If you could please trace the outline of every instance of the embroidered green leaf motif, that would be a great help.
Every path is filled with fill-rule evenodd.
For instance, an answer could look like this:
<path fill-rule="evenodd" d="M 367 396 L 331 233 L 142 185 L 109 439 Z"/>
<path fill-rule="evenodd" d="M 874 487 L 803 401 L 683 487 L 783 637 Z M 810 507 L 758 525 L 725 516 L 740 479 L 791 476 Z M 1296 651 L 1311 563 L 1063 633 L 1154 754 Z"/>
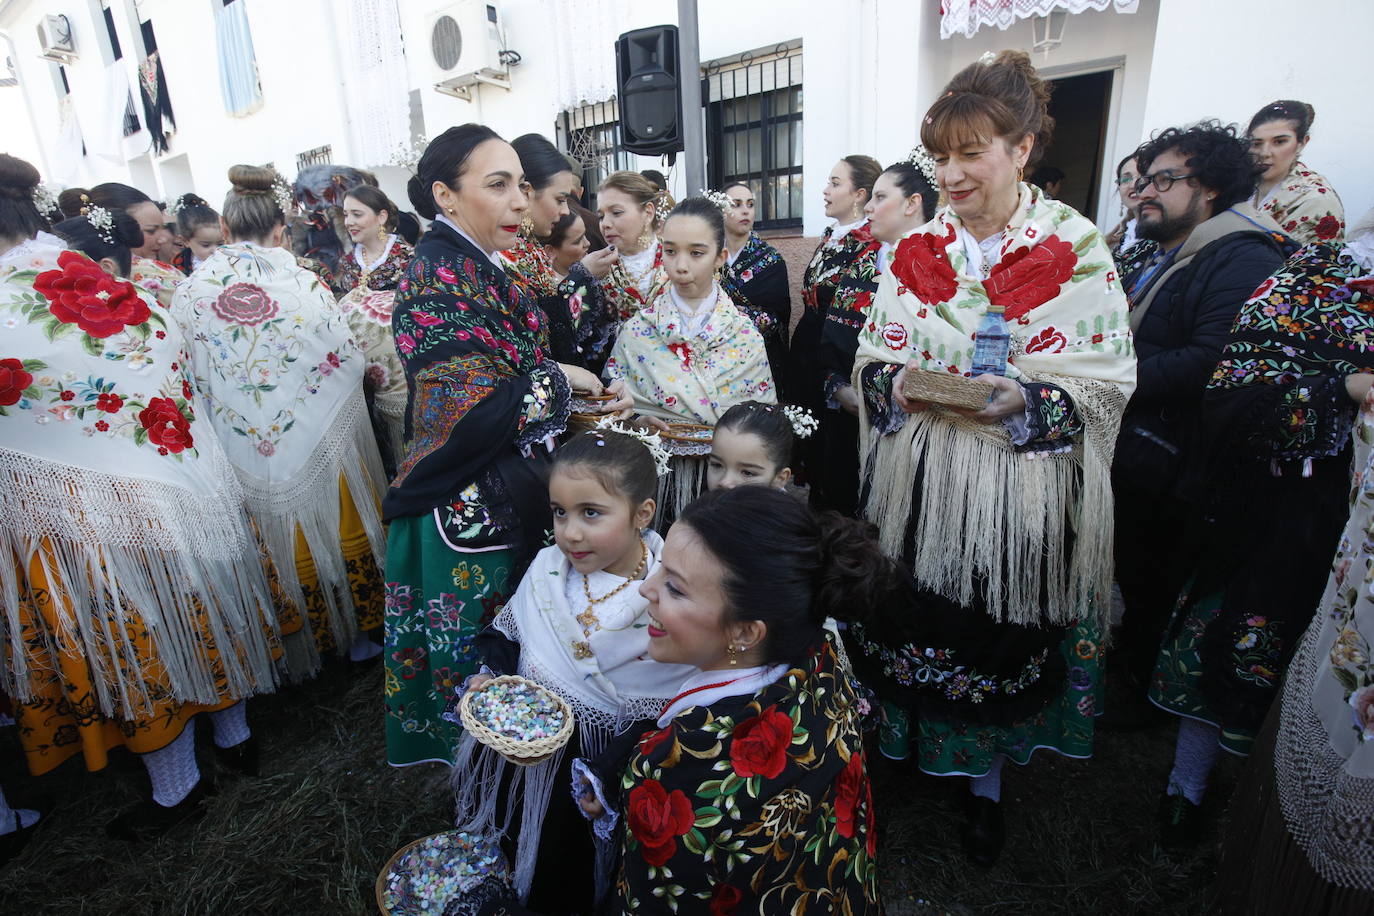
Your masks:
<path fill-rule="evenodd" d="M 709 780 L 699 785 L 695 793 L 698 797 L 706 799 L 712 799 L 719 798 L 722 794 L 722 780 Z"/>
<path fill-rule="evenodd" d="M 707 828 L 715 826 L 722 820 L 722 813 L 719 808 L 712 806 L 704 806 L 696 809 L 697 818 L 695 822 L 695 828 Z"/>
<path fill-rule="evenodd" d="M 706 842 L 705 837 L 700 830 L 694 828 L 683 837 L 683 844 L 686 849 L 696 855 L 701 855 L 705 852 Z"/>
<path fill-rule="evenodd" d="M 1359 689 L 1359 683 L 1355 676 L 1349 671 L 1343 668 L 1337 667 L 1332 667 L 1332 674 L 1345 690 L 1351 693 Z"/>
<path fill-rule="evenodd" d="M 1101 235 L 1095 231 L 1091 231 L 1086 234 L 1077 242 L 1073 248 L 1073 253 L 1080 258 L 1090 250 L 1097 242 Z"/>

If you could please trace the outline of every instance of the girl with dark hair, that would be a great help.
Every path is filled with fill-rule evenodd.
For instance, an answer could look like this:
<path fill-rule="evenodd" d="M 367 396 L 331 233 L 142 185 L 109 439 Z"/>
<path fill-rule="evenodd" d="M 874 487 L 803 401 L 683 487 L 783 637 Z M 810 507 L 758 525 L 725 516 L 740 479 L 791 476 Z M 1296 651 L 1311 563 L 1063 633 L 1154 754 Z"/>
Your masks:
<path fill-rule="evenodd" d="M 567 158 L 547 139 L 537 134 L 527 134 L 511 142 L 525 170 L 530 206 L 516 246 L 501 253 L 541 307 L 549 321 L 550 347 L 555 359 L 599 372 L 608 353 L 616 322 L 602 298 L 599 281 L 606 276 L 617 257 L 613 251 L 600 251 L 584 254 L 578 262 L 569 266 L 564 278 L 557 275 L 542 240 L 549 238 L 557 221 L 570 212 L 570 196 L 576 180 Z"/>
<path fill-rule="evenodd" d="M 656 898 L 666 893 L 687 912 L 796 913 L 819 911 L 870 914 L 880 912 L 876 874 L 877 826 L 860 729 L 860 706 L 856 691 L 823 624 L 830 617 L 852 622 L 877 610 L 899 587 L 897 570 L 870 538 L 870 526 L 830 513 L 818 516 L 799 500 L 769 487 L 747 486 L 710 492 L 689 506 L 667 536 L 660 565 L 640 589 L 649 602 L 649 655 L 654 661 L 696 668 L 642 738 L 631 733 L 590 764 L 576 767 L 583 808 L 599 835 L 616 835 L 622 850 L 614 912 L 631 913 L 666 909 Z"/>
<path fill-rule="evenodd" d="M 191 192 L 183 195 L 174 202 L 172 209 L 176 221 L 177 235 L 184 245 L 171 261 L 184 274 L 189 275 L 210 257 L 224 241 L 219 214 L 203 199 Z"/>
<path fill-rule="evenodd" d="M 1343 242 L 1345 230 L 1343 206 L 1336 192 L 1323 177 L 1303 164 L 1299 158 L 1310 140 L 1310 129 L 1315 117 L 1314 107 L 1301 101 L 1281 100 L 1265 106 L 1252 117 L 1247 132 L 1252 152 L 1263 171 L 1253 201 L 1255 207 L 1271 216 L 1284 232 L 1303 245 L 1321 242 L 1338 245 Z"/>
<path fill-rule="evenodd" d="M 318 669 L 320 653 L 348 653 L 356 662 L 381 652 L 364 634 L 381 625 L 380 566 L 385 541 L 377 506 L 385 479 L 362 394 L 363 358 L 330 292 L 280 244 L 285 222 L 283 207 L 288 195 L 284 181 L 271 169 L 238 164 L 228 171 L 231 186 L 222 209 L 227 241 L 176 290 L 172 311 L 190 339 L 190 359 L 197 387 L 207 397 L 207 417 L 226 443 L 227 454 L 243 485 L 248 509 L 269 555 L 290 613 L 303 627 L 302 652 L 287 655 L 298 677 Z"/>
<path fill-rule="evenodd" d="M 811 434 L 810 424 L 798 417 L 805 413 L 802 408 L 755 401 L 745 401 L 728 409 L 716 424 L 707 463 L 706 486 L 710 490 L 754 483 L 785 489 L 792 479 L 791 467 L 797 440 Z"/>
<path fill-rule="evenodd" d="M 597 212 L 601 231 L 609 247 L 616 252 L 618 258 L 602 282 L 602 289 L 619 322 L 623 323 L 641 308 L 653 302 L 668 288 L 669 282 L 664 269 L 658 231 L 669 210 L 666 193 L 639 173 L 618 170 L 600 183 L 596 193 Z"/>
<path fill-rule="evenodd" d="M 71 248 L 82 252 L 113 277 L 126 279 L 131 271 L 132 259 L 131 248 L 142 241 L 142 231 L 132 217 L 121 211 L 110 212 L 94 205 L 88 205 L 86 214 L 74 219 L 65 220 L 54 227 L 54 233 L 67 242 Z"/>
<path fill-rule="evenodd" d="M 543 480 L 551 441 L 565 431 L 573 390 L 601 394 L 602 382 L 584 368 L 557 362 L 548 350 L 546 318 L 531 295 L 506 270 L 500 252 L 517 244 L 519 228 L 529 208 L 520 159 L 512 147 L 484 125 L 468 124 L 448 129 L 429 144 L 408 187 L 411 202 L 422 216 L 432 220 L 398 289 L 392 325 L 408 388 L 404 453 L 382 509 L 389 524 L 386 579 L 386 719 L 388 759 L 394 766 L 429 761 L 451 763 L 461 728 L 441 718 L 456 684 L 475 669 L 471 640 L 512 591 L 523 568 L 537 552 L 551 519 Z M 616 413 L 632 403 L 624 398 L 607 406 Z"/>
<path fill-rule="evenodd" d="M 556 222 L 544 243 L 555 275 L 561 280 L 566 278 L 569 270 L 592 248 L 582 215 L 578 210 L 571 209 L 573 205 L 570 201 L 570 210 Z"/>
<path fill-rule="evenodd" d="M 750 187 L 742 182 L 733 182 L 719 191 L 729 202 L 725 215 L 727 261 L 720 273 L 721 288 L 741 310 L 753 320 L 763 337 L 773 375 L 777 379 L 784 370 L 791 317 L 790 285 L 786 265 L 777 250 L 763 240 L 753 231 L 756 213 L 756 200 Z"/>
<path fill-rule="evenodd" d="M 630 318 L 622 328 L 605 371 L 608 379 L 623 379 L 638 413 L 659 423 L 713 426 L 728 407 L 746 400 L 775 401 L 776 396 L 763 342 L 756 326 L 734 304 L 715 281 L 715 271 L 726 261 L 724 220 L 721 208 L 707 197 L 693 197 L 678 204 L 664 224 L 662 239 L 663 263 L 671 282 L 669 289 Z M 700 453 L 675 455 L 672 477 L 663 490 L 664 518 L 671 520 L 702 488 L 706 460 Z"/>
<path fill-rule="evenodd" d="M 361 286 L 374 291 L 395 290 L 414 250 L 397 233 L 399 210 L 386 194 L 373 185 L 363 184 L 350 190 L 344 197 L 342 204 L 343 226 L 354 244 L 339 260 L 335 278 L 336 287 L 345 294 Z"/>
<path fill-rule="evenodd" d="M 856 671 L 888 702 L 908 713 L 919 768 L 937 775 L 971 777 L 962 845 L 975 864 L 995 863 L 1002 848 L 1001 769 L 1007 758 L 1022 765 L 1042 746 L 1076 757 L 1091 754 L 1099 633 L 1113 575 L 1111 457 L 1121 416 L 1137 372 L 1124 295 L 1101 235 L 1084 217 L 1021 180 L 1021 172 L 1049 131 L 1048 90 L 1024 52 L 1004 51 L 957 73 L 923 119 L 920 142 L 934 157 L 936 179 L 949 204 L 897 243 L 871 303 L 855 360 L 867 516 L 880 526 L 883 548 L 909 566 L 916 585 L 915 606 L 899 606 L 849 631 Z M 948 407 L 950 379 L 975 376 L 988 387 L 972 387 L 983 408 Z M 901 735 L 888 733 L 883 747 L 890 756 L 904 756 Z"/>
<path fill-rule="evenodd" d="M 162 306 L 170 307 L 174 291 L 185 275 L 172 265 L 158 259 L 159 253 L 170 238 L 161 208 L 143 192 L 128 185 L 112 182 L 94 186 L 88 193 L 88 201 L 110 211 L 123 210 L 137 221 L 143 233 L 142 244 L 133 248 L 133 261 L 130 278 L 135 284 L 153 293 Z"/>
<path fill-rule="evenodd" d="M 667 455 L 651 437 L 610 426 L 578 433 L 553 455 L 547 492 L 554 522 L 554 543 L 539 552 L 516 592 L 476 642 L 484 673 L 469 678 L 465 688 L 476 688 L 494 675 L 519 673 L 561 696 L 572 708 L 577 725 L 569 744 L 533 767 L 514 767 L 469 737 L 461 743 L 453 781 L 459 797 L 457 824 L 471 831 L 501 827 L 513 854 L 515 886 L 531 909 L 542 912 L 592 913 L 596 897 L 609 887 L 614 850 L 605 836 L 594 839 L 566 791 L 574 758 L 599 756 L 618 733 L 646 729 L 692 670 L 684 665 L 661 665 L 648 659 L 647 602 L 639 586 L 658 569 L 663 540 L 650 526 L 659 472 L 666 467 Z M 515 822 L 498 826 L 498 784 L 502 794 L 517 794 Z"/>
<path fill-rule="evenodd" d="M 405 375 L 392 333 L 392 315 L 396 291 L 414 250 L 394 232 L 398 219 L 398 207 L 380 189 L 364 183 L 345 194 L 342 209 L 344 226 L 356 244 L 340 258 L 336 284 L 345 291 L 338 303 L 363 353 L 365 364 L 363 379 L 364 392 L 388 479 L 394 474 L 402 448 L 407 389 Z"/>
<path fill-rule="evenodd" d="M 0 691 L 13 700 L 18 736 L 31 772 L 39 776 L 80 755 L 91 771 L 105 768 L 111 750 L 121 746 L 138 755 L 150 778 L 152 794 L 110 821 L 106 831 L 122 840 L 146 839 L 203 814 L 204 789 L 196 759 L 193 716 L 208 714 L 217 751 L 236 769 L 245 770 L 252 746 L 242 700 L 277 686 L 273 600 L 236 482 L 228 479 L 226 452 L 193 392 L 183 354 L 191 341 L 151 297 L 40 230 L 31 197 L 39 176 L 26 162 L 0 156 L 0 371 L 0 518 L 23 521 L 0 526 L 0 554 L 11 567 L 0 577 L 0 634 L 5 646 Z M 125 243 L 141 244 L 143 232 L 124 212 L 88 205 L 86 216 L 65 222 L 73 238 L 109 262 L 129 257 Z M 0 837 L 32 823 L 33 811 L 11 811 L 0 796 Z"/>
<path fill-rule="evenodd" d="M 825 372 L 819 364 L 818 351 L 826 319 L 839 279 L 863 251 L 874 244 L 864 210 L 872 195 L 873 186 L 883 169 L 876 160 L 864 155 L 850 155 L 840 160 L 832 170 L 823 193 L 826 216 L 837 222 L 828 227 L 804 273 L 802 291 L 804 308 L 799 319 L 788 350 L 788 367 L 780 383 L 783 397 L 789 402 L 805 406 L 818 416 L 825 403 Z M 804 445 L 802 463 L 807 482 L 825 477 L 822 443 L 817 439 Z"/>
<path fill-rule="evenodd" d="M 826 317 L 816 358 L 824 374 L 825 405 L 819 413 L 821 433 L 811 454 L 819 454 L 821 463 L 809 476 L 812 503 L 851 515 L 857 515 L 859 492 L 858 428 L 859 396 L 851 381 L 860 331 L 868 321 L 872 298 L 891 259 L 894 244 L 934 216 L 938 199 L 933 158 L 919 145 L 905 160 L 890 167 L 877 178 L 865 209 L 871 240 L 861 248 L 840 275 Z"/>

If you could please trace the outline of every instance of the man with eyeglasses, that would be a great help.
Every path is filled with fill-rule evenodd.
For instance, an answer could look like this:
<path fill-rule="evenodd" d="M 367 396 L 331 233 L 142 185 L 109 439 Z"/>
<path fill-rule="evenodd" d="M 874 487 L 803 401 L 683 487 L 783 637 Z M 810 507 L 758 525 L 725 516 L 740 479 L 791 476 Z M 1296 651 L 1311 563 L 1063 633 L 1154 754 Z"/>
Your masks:
<path fill-rule="evenodd" d="M 1113 469 L 1116 509 L 1117 578 L 1126 607 L 1118 642 L 1130 690 L 1130 703 L 1108 714 L 1104 727 L 1142 727 L 1156 720 L 1145 697 L 1164 629 L 1187 574 L 1184 536 L 1192 507 L 1184 494 L 1190 474 L 1200 469 L 1202 456 L 1190 451 L 1205 389 L 1240 307 L 1285 258 L 1272 235 L 1279 227 L 1248 204 L 1257 182 L 1257 169 L 1236 129 L 1205 121 L 1192 127 L 1165 129 L 1135 153 L 1140 177 L 1134 184 L 1139 236 L 1157 244 L 1157 253 L 1123 278 L 1132 305 L 1130 318 L 1138 359 L 1138 384 L 1123 418 Z"/>

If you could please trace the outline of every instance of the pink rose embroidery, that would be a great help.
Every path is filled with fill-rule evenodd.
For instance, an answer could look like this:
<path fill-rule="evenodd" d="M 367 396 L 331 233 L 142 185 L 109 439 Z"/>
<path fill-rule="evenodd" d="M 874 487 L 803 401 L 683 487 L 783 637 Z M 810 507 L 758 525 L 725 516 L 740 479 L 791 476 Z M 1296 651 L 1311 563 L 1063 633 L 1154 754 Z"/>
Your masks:
<path fill-rule="evenodd" d="M 212 309 L 218 317 L 227 322 L 247 326 L 257 325 L 275 316 L 278 312 L 278 306 L 260 286 L 248 283 L 235 283 L 225 288 L 212 304 Z"/>
<path fill-rule="evenodd" d="M 1353 692 L 1349 700 L 1355 727 L 1364 741 L 1374 741 L 1374 684 L 1359 689 Z"/>
<path fill-rule="evenodd" d="M 416 341 L 414 337 L 407 333 L 401 333 L 396 335 L 396 344 L 399 351 L 404 355 L 408 355 L 416 349 Z"/>

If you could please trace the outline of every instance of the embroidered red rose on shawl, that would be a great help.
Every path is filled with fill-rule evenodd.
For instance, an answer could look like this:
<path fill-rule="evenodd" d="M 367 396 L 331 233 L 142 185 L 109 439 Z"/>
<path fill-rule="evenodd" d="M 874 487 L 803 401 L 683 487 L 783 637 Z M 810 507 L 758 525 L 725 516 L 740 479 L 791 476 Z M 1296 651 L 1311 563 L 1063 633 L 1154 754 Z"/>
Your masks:
<path fill-rule="evenodd" d="M 138 421 L 147 432 L 148 440 L 172 453 L 178 453 L 193 446 L 193 438 L 190 431 L 190 422 L 170 398 L 152 398 L 146 408 L 139 412 Z"/>
<path fill-rule="evenodd" d="M 641 846 L 641 855 L 647 863 L 653 866 L 663 866 L 673 857 L 677 847 L 676 838 L 689 832 L 695 824 L 695 812 L 690 800 L 681 790 L 666 791 L 658 780 L 648 779 L 631 790 L 626 811 L 627 826 Z"/>
<path fill-rule="evenodd" d="M 1067 344 L 1067 340 L 1064 334 L 1052 327 L 1047 327 L 1034 336 L 1024 347 L 1027 354 L 1039 352 L 1057 353 L 1063 350 Z"/>
<path fill-rule="evenodd" d="M 836 780 L 834 809 L 836 816 L 836 828 L 840 835 L 846 838 L 852 838 L 855 833 L 860 804 L 864 797 L 868 780 L 863 765 L 861 754 L 855 751 Z"/>
<path fill-rule="evenodd" d="M 44 271 L 35 277 L 34 288 L 49 301 L 49 312 L 61 322 L 76 325 L 90 337 L 103 339 L 121 331 L 126 327 L 141 325 L 149 320 L 151 312 L 133 284 L 111 277 L 96 263 L 78 252 L 64 251 L 58 257 L 59 269 Z"/>
<path fill-rule="evenodd" d="M 1315 235 L 1320 240 L 1328 240 L 1335 237 L 1340 231 L 1341 227 L 1341 221 L 1332 214 L 1328 214 L 1319 220 L 1314 228 Z"/>
<path fill-rule="evenodd" d="M 23 397 L 23 393 L 33 382 L 33 375 L 25 370 L 22 362 L 16 358 L 0 359 L 0 406 L 9 406 L 15 404 Z"/>
<path fill-rule="evenodd" d="M 992 303 L 1003 306 L 1008 320 L 1017 318 L 1050 301 L 1057 296 L 1062 285 L 1070 280 L 1078 261 L 1071 244 L 1056 235 L 1051 235 L 1034 247 L 1018 249 L 1006 255 L 982 283 Z"/>
<path fill-rule="evenodd" d="M 684 370 L 690 370 L 692 366 L 692 352 L 690 346 L 684 342 L 678 342 L 669 345 L 668 350 L 678 357 Z"/>
<path fill-rule="evenodd" d="M 743 892 L 729 884 L 717 884 L 708 903 L 708 913 L 712 916 L 735 916 L 743 897 Z"/>
<path fill-rule="evenodd" d="M 639 750 L 640 754 L 647 757 L 652 754 L 655 749 L 672 737 L 672 728 L 669 726 L 647 734 L 642 737 L 639 743 Z"/>
<path fill-rule="evenodd" d="M 776 703 L 759 714 L 736 725 L 732 733 L 730 756 L 735 773 L 741 777 L 761 776 L 770 779 L 775 778 L 784 770 L 787 759 L 787 751 L 793 736 L 794 724 L 790 716 L 777 710 Z"/>
<path fill-rule="evenodd" d="M 891 270 L 903 288 L 910 291 L 921 301 L 933 304 L 948 301 L 957 291 L 957 278 L 944 249 L 957 238 L 952 225 L 944 238 L 923 232 L 909 236 L 898 243 L 893 255 Z"/>
<path fill-rule="evenodd" d="M 906 346 L 909 336 L 907 329 L 902 324 L 895 322 L 890 322 L 882 328 L 881 336 L 886 344 L 895 351 L 899 351 Z"/>
<path fill-rule="evenodd" d="M 253 326 L 270 319 L 278 313 L 278 307 L 265 290 L 255 284 L 245 283 L 234 283 L 224 289 L 212 303 L 212 309 L 218 317 L 227 322 L 244 326 Z"/>

